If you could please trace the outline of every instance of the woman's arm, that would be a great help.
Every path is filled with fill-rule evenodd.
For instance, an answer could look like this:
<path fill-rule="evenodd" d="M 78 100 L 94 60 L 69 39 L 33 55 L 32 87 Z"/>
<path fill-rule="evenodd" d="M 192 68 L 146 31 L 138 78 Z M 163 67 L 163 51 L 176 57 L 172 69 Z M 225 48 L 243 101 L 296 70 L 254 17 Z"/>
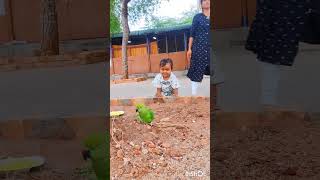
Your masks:
<path fill-rule="evenodd" d="M 197 14 L 193 19 L 192 24 L 190 31 L 190 36 L 189 41 L 187 55 L 187 59 L 190 61 L 191 60 L 192 50 L 193 41 L 196 33 L 196 28 L 198 23 L 197 16 L 198 18 Z"/>
<path fill-rule="evenodd" d="M 190 61 L 192 53 L 192 52 L 191 48 L 192 50 L 193 37 L 190 37 L 189 39 L 189 43 L 188 48 L 189 46 L 187 53 L 187 57 L 189 61 Z"/>

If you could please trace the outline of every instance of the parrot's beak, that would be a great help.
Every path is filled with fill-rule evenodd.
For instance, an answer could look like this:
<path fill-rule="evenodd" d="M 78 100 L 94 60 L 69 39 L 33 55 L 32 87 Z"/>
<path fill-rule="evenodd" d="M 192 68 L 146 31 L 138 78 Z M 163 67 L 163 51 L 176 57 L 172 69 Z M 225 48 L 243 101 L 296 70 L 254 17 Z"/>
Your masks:
<path fill-rule="evenodd" d="M 138 108 L 136 108 L 136 112 L 138 112 Z"/>
<path fill-rule="evenodd" d="M 90 158 L 91 157 L 90 152 L 91 151 L 85 150 L 83 151 L 82 152 L 82 156 L 84 160 L 86 160 Z"/>

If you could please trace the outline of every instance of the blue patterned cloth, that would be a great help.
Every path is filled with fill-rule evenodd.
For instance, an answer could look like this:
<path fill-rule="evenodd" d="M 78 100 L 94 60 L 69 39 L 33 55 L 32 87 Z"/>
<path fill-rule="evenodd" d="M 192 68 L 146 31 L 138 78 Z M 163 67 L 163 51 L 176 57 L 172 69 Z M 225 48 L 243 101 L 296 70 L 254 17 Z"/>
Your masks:
<path fill-rule="evenodd" d="M 259 1 L 255 19 L 251 26 L 246 45 L 246 49 L 251 51 L 257 54 L 257 59 L 264 62 L 281 65 L 292 66 L 298 51 L 300 38 L 305 26 L 306 14 L 309 8 L 309 3 L 305 0 L 262 0 L 264 1 Z"/>
<path fill-rule="evenodd" d="M 203 76 L 206 75 L 210 75 L 210 44 L 211 46 L 210 39 L 210 19 L 202 13 L 200 13 L 194 16 L 192 25 L 191 30 L 191 35 L 189 36 L 193 37 L 192 52 L 191 58 L 190 67 L 188 71 L 187 76 L 190 80 L 196 82 L 200 82 L 203 80 Z"/>

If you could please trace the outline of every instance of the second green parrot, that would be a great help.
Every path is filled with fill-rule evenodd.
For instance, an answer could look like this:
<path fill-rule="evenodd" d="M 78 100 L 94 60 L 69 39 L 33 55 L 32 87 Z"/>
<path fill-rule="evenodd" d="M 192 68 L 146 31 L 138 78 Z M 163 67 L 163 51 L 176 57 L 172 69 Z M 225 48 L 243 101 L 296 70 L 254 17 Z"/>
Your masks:
<path fill-rule="evenodd" d="M 84 142 L 84 146 L 86 147 L 86 150 L 82 152 L 83 157 L 85 160 L 90 159 L 92 167 L 98 180 L 108 180 L 110 179 L 110 175 L 109 148 L 109 137 L 108 133 L 95 133 L 97 134 L 93 134 L 86 138 Z"/>

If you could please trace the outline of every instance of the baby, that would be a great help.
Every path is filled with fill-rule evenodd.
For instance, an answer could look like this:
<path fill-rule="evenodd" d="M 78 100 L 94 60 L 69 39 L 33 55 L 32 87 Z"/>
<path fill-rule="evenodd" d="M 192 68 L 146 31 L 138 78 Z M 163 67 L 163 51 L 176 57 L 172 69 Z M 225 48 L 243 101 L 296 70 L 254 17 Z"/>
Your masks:
<path fill-rule="evenodd" d="M 172 60 L 168 58 L 169 59 L 162 59 L 160 62 L 160 73 L 156 75 L 156 76 L 152 83 L 153 83 L 154 87 L 156 87 L 157 88 L 156 97 L 171 96 L 178 96 L 178 89 L 180 86 L 180 85 L 177 78 L 176 77 L 172 72 L 173 66 L 173 62 Z"/>

